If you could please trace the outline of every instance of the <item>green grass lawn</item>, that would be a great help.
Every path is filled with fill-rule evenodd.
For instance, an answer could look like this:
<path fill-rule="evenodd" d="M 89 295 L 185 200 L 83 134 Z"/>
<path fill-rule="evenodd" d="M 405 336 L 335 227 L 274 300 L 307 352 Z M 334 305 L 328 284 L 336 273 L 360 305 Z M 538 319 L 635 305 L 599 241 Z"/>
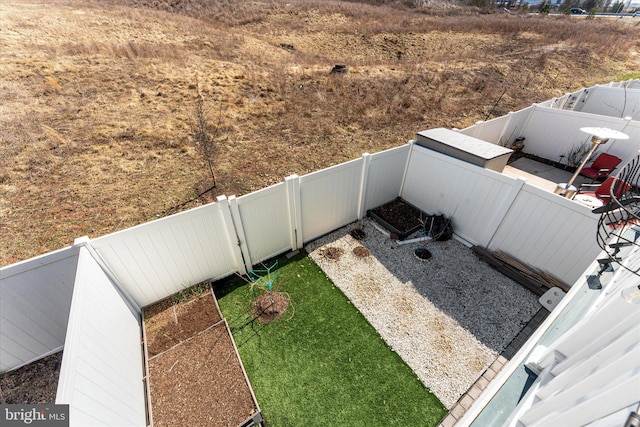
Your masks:
<path fill-rule="evenodd" d="M 221 309 L 229 324 L 258 401 L 268 426 L 390 426 L 435 426 L 446 413 L 446 409 L 436 397 L 426 389 L 409 367 L 386 344 L 375 330 L 345 296 L 306 254 L 301 254 L 289 260 L 279 259 L 279 277 L 273 289 L 290 295 L 291 304 L 283 317 L 276 321 L 264 324 L 255 319 L 251 311 L 252 301 L 263 292 L 237 277 L 216 283 L 214 289 Z"/>

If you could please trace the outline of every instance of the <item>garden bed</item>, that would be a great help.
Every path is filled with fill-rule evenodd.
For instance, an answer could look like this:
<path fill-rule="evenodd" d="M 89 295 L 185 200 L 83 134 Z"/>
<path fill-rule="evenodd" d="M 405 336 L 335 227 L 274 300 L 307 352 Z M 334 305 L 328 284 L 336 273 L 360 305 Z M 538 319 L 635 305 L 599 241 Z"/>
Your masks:
<path fill-rule="evenodd" d="M 210 287 L 201 287 L 187 293 L 180 293 L 144 309 L 144 324 L 147 353 L 150 397 L 152 418 L 155 426 L 187 425 L 192 426 L 227 426 L 252 425 L 261 422 L 260 411 L 245 373 L 226 322 L 223 318 Z"/>
<path fill-rule="evenodd" d="M 388 231 L 392 237 L 398 240 L 403 240 L 422 228 L 424 219 L 428 215 L 399 197 L 392 201 L 368 211 L 368 216 L 374 220 Z"/>

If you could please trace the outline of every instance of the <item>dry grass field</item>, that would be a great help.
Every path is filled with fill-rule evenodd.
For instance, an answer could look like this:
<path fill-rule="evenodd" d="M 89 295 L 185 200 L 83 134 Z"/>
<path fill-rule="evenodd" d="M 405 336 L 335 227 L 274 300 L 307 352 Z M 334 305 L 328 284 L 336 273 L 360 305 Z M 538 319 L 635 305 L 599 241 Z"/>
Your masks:
<path fill-rule="evenodd" d="M 630 20 L 611 20 L 525 14 L 482 13 L 457 7 L 427 9 L 399 3 L 376 5 L 339 1 L 218 0 L 6 0 L 0 7 L 0 263 L 5 265 L 71 244 L 76 236 L 98 236 L 213 200 L 217 194 L 240 195 L 274 183 L 293 173 L 302 174 L 407 142 L 420 130 L 441 126 L 461 128 L 585 86 L 628 78 L 640 68 L 640 26 Z M 210 159 L 218 187 L 191 202 L 185 203 L 212 186 Z M 330 74 L 335 64 L 348 65 L 348 74 Z"/>

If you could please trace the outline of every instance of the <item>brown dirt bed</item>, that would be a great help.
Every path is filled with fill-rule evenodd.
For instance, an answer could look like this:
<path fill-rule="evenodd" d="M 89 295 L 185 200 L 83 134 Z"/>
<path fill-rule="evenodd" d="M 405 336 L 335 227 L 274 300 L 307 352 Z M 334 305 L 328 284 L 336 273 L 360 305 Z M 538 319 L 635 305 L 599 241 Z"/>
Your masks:
<path fill-rule="evenodd" d="M 0 375 L 0 404 L 51 404 L 55 403 L 56 398 L 60 367 L 62 359 L 62 352 L 58 352 L 13 371 L 5 373 Z"/>
<path fill-rule="evenodd" d="M 145 309 L 145 322 L 148 353 L 152 357 L 182 342 L 223 319 L 217 308 L 211 292 L 207 292 L 199 296 L 177 303 L 170 298 L 161 301 Z"/>
<path fill-rule="evenodd" d="M 149 359 L 148 364 L 151 407 L 155 426 L 237 426 L 256 413 L 258 409 L 227 326 L 222 317 L 210 289 L 205 293 L 177 303 L 169 298 L 145 309 L 145 329 Z"/>

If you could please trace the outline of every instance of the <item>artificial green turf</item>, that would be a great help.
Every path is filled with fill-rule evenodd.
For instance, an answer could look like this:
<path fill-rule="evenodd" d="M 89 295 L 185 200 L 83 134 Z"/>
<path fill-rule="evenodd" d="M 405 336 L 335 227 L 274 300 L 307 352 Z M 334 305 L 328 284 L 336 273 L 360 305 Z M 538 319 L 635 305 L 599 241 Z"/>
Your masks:
<path fill-rule="evenodd" d="M 281 319 L 265 324 L 255 319 L 251 311 L 251 302 L 262 292 L 239 278 L 229 279 L 216 283 L 214 288 L 220 307 L 230 326 L 240 354 L 263 414 L 269 426 L 410 426 L 435 426 L 446 413 L 446 409 L 436 397 L 426 389 L 409 367 L 389 348 L 376 331 L 338 288 L 327 278 L 319 267 L 304 253 L 289 260 L 280 259 L 279 277 L 273 289 L 290 295 L 291 306 Z"/>

